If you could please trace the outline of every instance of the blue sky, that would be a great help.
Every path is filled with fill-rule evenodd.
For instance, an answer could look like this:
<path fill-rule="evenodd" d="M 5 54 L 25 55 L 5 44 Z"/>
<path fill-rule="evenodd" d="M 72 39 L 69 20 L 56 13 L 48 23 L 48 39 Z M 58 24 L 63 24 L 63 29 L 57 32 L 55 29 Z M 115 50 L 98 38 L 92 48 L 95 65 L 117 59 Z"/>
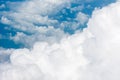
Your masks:
<path fill-rule="evenodd" d="M 76 2 L 74 2 L 70 4 L 72 6 L 69 8 L 65 7 L 57 12 L 56 14 L 48 15 L 49 18 L 58 20 L 59 22 L 59 24 L 52 24 L 50 25 L 53 26 L 55 25 L 56 28 L 59 28 L 60 27 L 60 23 L 65 22 L 70 22 L 72 23 L 68 25 L 65 26 L 68 26 L 63 29 L 63 30 L 65 33 L 74 34 L 75 31 L 78 30 L 82 30 L 85 26 L 86 28 L 87 22 L 86 22 L 82 25 L 77 25 L 79 26 L 75 29 L 71 28 L 71 24 L 75 23 L 77 23 L 76 19 L 75 21 L 74 19 L 78 13 L 79 12 L 81 12 L 87 15 L 88 15 L 89 19 L 91 17 L 92 11 L 96 8 L 100 8 L 109 4 L 115 2 L 115 0 L 99 0 L 87 1 L 89 2 L 85 1 L 79 1 L 79 0 Z M 22 30 L 17 29 L 13 27 L 10 26 L 14 26 L 9 24 L 5 24 L 1 22 L 0 22 L 0 35 L 4 37 L 0 38 L 0 47 L 7 48 L 19 48 L 24 46 L 24 45 L 20 43 L 16 43 L 14 40 L 10 40 L 9 38 L 11 34 L 12 36 L 16 35 L 17 32 L 22 32 L 26 33 L 26 30 L 25 32 Z M 0 4 L 1 6 L 4 5 L 4 6 L 0 8 L 0 17 L 4 16 L 5 15 L 1 13 L 5 12 L 14 11 L 11 7 L 14 6 L 18 6 L 15 4 L 19 3 L 24 2 L 24 0 L 0 0 Z M 79 6 L 81 6 L 81 9 L 73 10 L 71 13 L 71 8 L 74 8 Z M 43 25 L 47 27 L 49 25 L 45 24 L 37 24 L 35 25 L 40 25 L 44 26 Z M 8 13 L 9 14 L 8 12 L 6 15 L 6 17 Z M 10 29 L 5 29 L 8 28 Z M 14 4 L 12 4 L 13 2 Z M 15 3 L 16 2 L 18 3 Z"/>

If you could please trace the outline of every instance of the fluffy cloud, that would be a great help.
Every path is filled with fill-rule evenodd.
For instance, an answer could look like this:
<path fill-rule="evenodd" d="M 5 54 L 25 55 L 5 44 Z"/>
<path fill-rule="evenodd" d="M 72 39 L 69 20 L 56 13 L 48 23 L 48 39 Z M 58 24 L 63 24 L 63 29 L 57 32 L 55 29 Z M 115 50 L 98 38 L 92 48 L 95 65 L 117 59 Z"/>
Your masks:
<path fill-rule="evenodd" d="M 59 11 L 66 6 L 70 6 L 67 4 L 71 3 L 65 0 L 59 1 L 61 0 L 43 0 L 45 1 L 39 0 L 29 0 L 31 1 L 27 1 L 16 3 L 9 3 L 9 6 L 12 6 L 16 5 L 16 7 L 11 7 L 10 10 L 11 11 L 4 11 L 0 13 L 1 17 L 1 18 L 0 22 L 4 24 L 10 25 L 9 27 L 13 29 L 16 29 L 16 35 L 12 36 L 10 36 L 10 39 L 17 43 L 21 43 L 22 44 L 26 46 L 24 47 L 30 47 L 35 43 L 33 42 L 40 41 L 49 41 L 49 43 L 60 40 L 61 37 L 66 35 L 64 33 L 62 30 L 54 28 L 59 22 L 56 20 L 49 18 L 50 15 L 53 15 L 57 13 Z M 53 27 L 48 27 L 51 26 Z M 54 11 L 54 14 L 53 13 Z"/>
<path fill-rule="evenodd" d="M 60 40 L 64 37 L 68 36 L 68 34 L 65 34 L 62 30 L 58 29 L 56 29 L 52 26 L 48 26 L 47 28 L 43 26 L 44 27 L 40 27 L 34 28 L 35 30 L 35 32 L 31 34 L 28 35 L 22 32 L 16 32 L 18 33 L 14 36 L 11 36 L 10 39 L 15 41 L 15 43 L 19 43 L 24 44 L 25 47 L 29 48 L 33 46 L 35 42 L 39 41 L 43 41 L 41 42 L 45 41 L 49 43 L 50 44 L 54 43 L 55 42 L 60 42 Z"/>
<path fill-rule="evenodd" d="M 76 19 L 79 23 L 79 24 L 83 25 L 88 21 L 89 17 L 89 16 L 81 12 L 80 11 L 77 15 Z"/>
<path fill-rule="evenodd" d="M 91 33 L 92 34 L 92 38 L 87 40 L 85 44 L 85 54 L 88 58 L 92 65 L 89 65 L 87 70 L 84 72 L 87 74 L 87 78 L 84 77 L 85 80 L 88 80 L 89 77 L 89 80 L 119 80 L 120 78 L 119 76 L 120 72 L 120 68 L 119 70 L 120 62 L 119 64 L 120 58 L 119 59 L 120 53 L 120 48 L 119 50 L 120 44 L 120 26 L 120 22 L 119 24 L 120 18 L 120 2 L 116 2 L 118 3 L 115 3 L 103 8 L 104 9 L 96 9 L 93 13 L 92 18 L 89 20 L 88 27 L 85 31 L 87 31 Z"/>
<path fill-rule="evenodd" d="M 12 22 L 7 18 L 3 16 L 2 16 L 0 21 L 4 24 L 11 24 Z"/>
<path fill-rule="evenodd" d="M 0 47 L 0 64 L 7 63 L 5 62 L 9 62 L 10 59 L 9 59 L 11 52 L 12 54 L 13 49 L 7 49 L 7 50 L 3 48 Z"/>
<path fill-rule="evenodd" d="M 38 0 L 29 0 L 31 1 L 27 1 L 19 3 L 19 5 L 18 4 L 16 3 L 12 5 L 17 5 L 19 6 L 14 7 L 16 8 L 12 7 L 10 11 L 0 13 L 2 14 L 1 22 L 5 24 L 8 24 L 15 28 L 16 28 L 20 30 L 27 31 L 31 32 L 30 31 L 34 30 L 35 25 L 37 28 L 37 25 L 41 25 L 50 26 L 54 24 L 54 25 L 58 23 L 58 21 L 53 19 L 49 18 L 50 15 L 54 15 L 63 8 L 67 6 L 69 6 L 70 2 L 71 1 L 61 0 L 63 1 L 57 0 L 42 0 L 44 1 Z M 11 23 L 7 22 L 9 21 L 13 22 Z"/>
<path fill-rule="evenodd" d="M 56 43 L 52 44 L 51 45 L 46 42 L 39 42 L 35 44 L 31 50 L 25 48 L 23 49 L 18 49 L 13 51 L 10 57 L 10 62 L 12 63 L 5 65 L 7 64 L 2 64 L 0 70 L 1 70 L 1 74 L 0 76 L 1 80 L 37 80 L 41 79 L 44 80 L 62 80 L 60 79 L 65 80 L 69 79 L 76 80 L 79 78 L 79 77 L 77 73 L 79 69 L 80 69 L 88 63 L 84 56 L 83 55 L 83 51 L 82 46 L 81 46 L 84 41 L 85 37 L 83 35 L 85 34 L 81 34 L 77 33 L 76 34 L 68 37 L 61 40 L 60 43 Z"/>
<path fill-rule="evenodd" d="M 85 24 L 88 20 L 88 15 L 84 14 L 85 13 L 80 12 L 82 9 L 79 10 L 80 6 L 74 9 L 77 13 L 77 15 L 72 20 L 72 21 L 67 20 L 63 21 L 58 19 L 56 19 L 56 15 L 62 11 L 64 11 L 66 8 L 70 10 L 70 12 L 72 8 L 71 6 L 74 1 L 72 0 L 68 1 L 64 0 L 61 1 L 61 0 L 26 0 L 27 1 L 11 3 L 10 2 L 8 3 L 10 7 L 10 11 L 4 11 L 0 13 L 1 17 L 0 21 L 2 24 L 6 24 L 10 26 L 9 27 L 16 30 L 16 35 L 12 36 L 9 36 L 11 40 L 12 40 L 16 43 L 20 43 L 21 44 L 26 46 L 24 47 L 30 47 L 37 41 L 49 41 L 49 43 L 56 41 L 60 42 L 59 41 L 65 36 L 69 34 L 64 33 L 65 29 L 65 28 L 69 28 L 69 29 L 74 31 L 75 30 L 79 28 Z M 66 11 L 60 14 L 59 16 L 60 19 L 60 16 L 66 17 L 62 14 L 68 14 Z M 77 2 L 81 3 L 83 1 L 77 0 Z M 41 31 L 43 30 L 45 31 L 43 32 Z M 52 28 L 49 27 L 52 26 Z M 41 28 L 42 30 L 40 30 Z M 45 30 L 43 29 L 47 29 Z M 68 18 L 69 20 L 69 17 Z"/>
<path fill-rule="evenodd" d="M 28 49 L 27 48 L 19 49 L 12 50 L 10 57 L 10 63 L 8 63 L 0 64 L 0 80 L 49 80 L 78 80 L 119 80 L 120 68 L 119 70 L 120 64 L 120 60 L 119 56 L 120 50 L 120 35 L 119 37 L 120 31 L 120 22 L 119 24 L 120 18 L 120 1 L 115 3 L 107 6 L 101 9 L 97 9 L 93 12 L 92 16 L 89 20 L 88 24 L 88 28 L 84 29 L 84 31 L 82 32 L 77 32 L 73 35 L 70 35 L 66 37 L 64 37 L 58 42 L 55 41 L 54 43 L 50 44 L 47 41 L 43 42 L 36 42 L 32 48 Z M 45 29 L 41 28 L 43 32 L 43 33 L 47 31 L 46 27 Z M 22 33 L 18 33 L 19 35 L 23 35 Z M 14 39 L 19 40 L 19 37 Z"/>

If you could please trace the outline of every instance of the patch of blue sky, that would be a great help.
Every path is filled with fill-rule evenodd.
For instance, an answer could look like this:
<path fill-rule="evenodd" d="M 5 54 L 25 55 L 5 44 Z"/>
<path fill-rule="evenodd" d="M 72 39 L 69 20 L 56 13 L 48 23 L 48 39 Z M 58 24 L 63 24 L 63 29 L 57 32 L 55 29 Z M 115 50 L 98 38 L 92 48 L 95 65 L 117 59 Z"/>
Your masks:
<path fill-rule="evenodd" d="M 17 44 L 13 41 L 9 39 L 10 34 L 12 36 L 14 36 L 16 33 L 17 32 L 13 29 L 8 28 L 11 26 L 0 23 L 0 33 L 2 36 L 2 38 L 0 38 L 0 47 L 7 48 L 18 48 L 22 47 L 22 44 Z"/>
<path fill-rule="evenodd" d="M 7 25 L 0 23 L 0 31 L 2 34 L 2 35 L 6 36 L 10 35 L 14 36 L 16 33 L 13 29 L 11 29 L 9 25 Z"/>
<path fill-rule="evenodd" d="M 9 48 L 15 48 L 15 49 L 24 47 L 24 45 L 19 43 L 19 44 L 14 42 L 13 40 L 7 39 L 0 39 L 0 47 L 8 49 L 7 48 L 11 49 Z"/>
<path fill-rule="evenodd" d="M 92 13 L 95 8 L 101 8 L 111 3 L 113 3 L 117 1 L 115 0 L 95 0 L 89 3 L 84 3 L 85 8 L 82 10 L 82 12 L 91 16 Z"/>

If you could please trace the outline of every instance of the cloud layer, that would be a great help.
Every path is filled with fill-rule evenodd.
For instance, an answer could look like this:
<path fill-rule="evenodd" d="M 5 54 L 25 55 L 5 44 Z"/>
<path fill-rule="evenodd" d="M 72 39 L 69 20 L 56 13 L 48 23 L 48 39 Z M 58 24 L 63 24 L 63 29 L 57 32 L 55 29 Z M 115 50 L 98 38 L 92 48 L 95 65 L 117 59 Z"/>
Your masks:
<path fill-rule="evenodd" d="M 53 27 L 47 27 L 49 28 L 44 27 L 40 28 L 40 27 L 35 28 L 32 31 L 33 34 L 31 38 L 27 36 L 22 33 L 17 33 L 17 35 L 10 38 L 15 40 L 16 41 L 22 41 L 26 44 L 30 44 L 28 45 L 32 47 L 31 48 L 27 48 L 17 49 L 8 50 L 0 49 L 4 51 L 0 51 L 0 55 L 5 56 L 2 54 L 6 54 L 10 57 L 9 61 L 5 62 L 7 60 L 6 59 L 2 57 L 4 62 L 0 63 L 0 80 L 53 80 L 120 80 L 119 73 L 120 75 L 120 68 L 119 70 L 120 64 L 120 60 L 119 56 L 120 50 L 120 35 L 119 37 L 120 31 L 120 22 L 119 24 L 120 18 L 120 3 L 119 1 L 117 2 L 109 5 L 101 9 L 95 9 L 87 25 L 88 27 L 83 30 L 82 32 L 78 31 L 77 31 L 72 35 L 68 35 L 61 31 L 61 29 L 56 29 Z M 82 24 L 88 20 L 88 16 L 83 14 L 84 13 L 79 12 L 79 13 L 75 19 L 79 20 L 83 19 L 83 22 L 80 21 L 81 25 Z M 45 36 L 46 42 L 44 39 L 41 43 L 40 39 L 44 36 L 39 34 L 49 35 L 45 33 L 48 32 L 53 38 L 49 38 Z M 61 4 L 60 5 L 64 2 L 66 3 L 66 1 L 61 1 L 58 3 L 53 1 L 49 2 L 49 0 L 44 0 L 48 3 L 54 4 L 57 5 Z M 2 17 L 1 21 L 5 21 L 9 22 L 6 17 Z M 34 4 L 36 0 L 30 0 L 32 1 L 28 4 L 33 4 L 33 6 L 35 6 Z M 26 41 L 33 37 L 34 38 L 32 42 Z M 57 42 L 58 40 L 56 40 L 52 39 L 55 37 L 59 39 L 59 42 Z M 35 13 L 28 12 L 29 14 L 33 14 Z M 38 14 L 37 10 L 34 12 Z M 58 35 L 57 32 L 62 34 Z M 22 4 L 23 7 L 26 4 Z M 22 39 L 26 37 L 26 40 Z M 38 13 L 43 15 L 45 15 L 41 13 Z M 59 36 L 63 36 L 61 37 L 59 38 Z M 58 1 L 60 0 L 55 0 Z M 20 20 L 22 19 L 17 19 Z M 29 19 L 32 20 L 34 19 Z"/>
<path fill-rule="evenodd" d="M 75 9 L 81 7 L 82 5 L 78 6 L 73 10 L 72 11 L 72 7 L 73 9 L 72 4 L 78 4 L 75 2 L 78 2 L 82 4 L 82 1 L 80 0 L 72 0 L 68 1 L 64 0 L 60 1 L 62 0 L 26 0 L 27 1 L 19 2 L 15 2 L 17 3 L 12 2 L 6 3 L 9 5 L 10 9 L 11 10 L 5 11 L 0 12 L 0 21 L 2 24 L 9 25 L 9 29 L 14 30 L 15 30 L 16 33 L 13 35 L 9 34 L 11 35 L 7 36 L 11 40 L 12 40 L 16 43 L 24 45 L 24 47 L 32 47 L 35 42 L 38 41 L 47 41 L 50 43 L 54 41 L 57 41 L 59 42 L 64 36 L 69 35 L 63 32 L 65 31 L 66 33 L 68 29 L 68 32 L 68 33 L 72 33 L 78 28 L 85 25 L 85 24 L 88 20 L 89 16 L 81 12 L 82 8 L 80 9 Z M 49 38 L 52 38 L 50 41 Z M 69 15 L 70 13 L 71 15 L 71 16 Z M 69 31 L 70 28 L 71 31 Z M 74 18 L 73 16 L 74 14 Z M 52 39 L 53 41 L 51 41 Z"/>

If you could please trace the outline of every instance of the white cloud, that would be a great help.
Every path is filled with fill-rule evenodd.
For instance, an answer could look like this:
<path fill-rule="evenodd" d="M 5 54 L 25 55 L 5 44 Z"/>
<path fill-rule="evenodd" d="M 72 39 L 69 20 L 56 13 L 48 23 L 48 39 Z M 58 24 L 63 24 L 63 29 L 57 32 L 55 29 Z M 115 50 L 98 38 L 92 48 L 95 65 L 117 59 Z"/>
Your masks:
<path fill-rule="evenodd" d="M 10 3 L 9 2 L 10 6 L 14 6 L 15 7 L 11 7 L 10 10 L 11 11 L 5 11 L 0 13 L 2 16 L 0 21 L 4 24 L 6 24 L 11 25 L 9 26 L 16 29 L 16 30 L 25 32 L 30 34 L 32 35 L 23 34 L 25 33 L 19 32 L 17 33 L 15 37 L 14 35 L 14 40 L 12 37 L 12 40 L 16 41 L 14 42 L 26 43 L 28 44 L 24 44 L 28 46 L 30 43 L 30 45 L 39 40 L 42 41 L 40 40 L 44 41 L 43 40 L 52 42 L 58 40 L 63 36 L 64 36 L 64 32 L 61 30 L 59 30 L 55 28 L 52 30 L 48 27 L 51 26 L 56 27 L 58 24 L 59 26 L 59 24 L 58 20 L 50 18 L 49 16 L 52 15 L 54 15 L 62 9 L 67 6 L 70 6 L 71 1 L 61 0 L 63 1 L 59 0 L 29 0 L 27 1 L 22 2 L 16 3 L 18 2 L 14 3 Z M 47 31 L 45 32 L 44 33 L 39 30 L 36 30 L 42 28 L 44 29 L 45 26 Z M 46 35 L 50 35 L 51 36 L 46 36 Z M 28 40 L 29 38 L 30 40 L 30 41 Z M 16 5 L 16 8 L 15 6 Z M 54 33 L 56 34 L 53 34 Z M 24 38 L 25 37 L 27 38 Z M 51 39 L 53 40 L 50 40 Z"/>
<path fill-rule="evenodd" d="M 11 25 L 11 27 L 24 31 L 27 31 L 32 32 L 34 29 L 34 27 L 40 27 L 40 25 L 51 26 L 52 26 L 56 27 L 56 24 L 58 28 L 58 25 L 60 29 L 61 28 L 61 22 L 60 24 L 59 20 L 55 19 L 54 15 L 55 15 L 61 11 L 61 10 L 65 8 L 69 8 L 72 12 L 73 10 L 76 11 L 80 11 L 85 7 L 81 5 L 73 9 L 72 10 L 71 4 L 74 3 L 74 0 L 67 1 L 65 0 L 26 0 L 28 1 L 24 1 L 20 3 L 21 2 L 10 3 L 9 1 L 9 5 L 14 7 L 9 8 L 11 9 L 9 10 L 11 11 L 1 12 L 2 17 L 1 20 L 2 23 Z M 83 19 L 83 17 L 85 21 L 86 17 L 82 12 L 82 16 L 84 16 L 80 19 L 82 19 L 81 22 L 79 20 L 78 25 L 79 23 L 79 22 L 83 24 L 84 23 Z M 75 2 L 83 3 L 82 2 L 81 0 L 75 0 Z M 71 27 L 71 29 L 73 28 L 73 30 L 75 26 L 73 27 Z M 11 22 L 13 23 L 9 23 L 8 20 Z M 52 18 L 49 16 L 53 16 Z M 62 27 L 66 27 L 64 26 L 62 26 Z M 63 15 L 62 13 L 61 15 Z M 69 21 L 68 22 L 69 24 Z"/>
<path fill-rule="evenodd" d="M 84 5 L 82 5 L 75 7 L 71 8 L 71 11 L 82 11 L 80 10 L 84 9 Z"/>
<path fill-rule="evenodd" d="M 12 22 L 7 18 L 3 16 L 2 16 L 0 20 L 2 23 L 7 24 L 11 24 Z"/>
<path fill-rule="evenodd" d="M 14 36 L 9 37 L 12 39 L 10 40 L 14 40 L 16 43 L 20 43 L 24 44 L 25 47 L 29 47 L 29 48 L 33 46 L 35 42 L 39 41 L 43 41 L 41 42 L 45 41 L 49 43 L 50 44 L 55 42 L 59 42 L 62 38 L 68 35 L 69 34 L 65 34 L 62 30 L 58 29 L 56 29 L 52 26 L 48 26 L 48 28 L 47 28 L 43 26 L 44 27 L 37 27 L 33 29 L 36 31 L 33 31 L 35 32 L 29 35 L 27 35 L 22 32 L 16 32 L 18 33 Z"/>
<path fill-rule="evenodd" d="M 14 23 L 9 25 L 13 25 L 11 26 L 20 30 L 26 31 L 28 30 L 30 31 L 34 29 L 32 28 L 36 26 L 35 24 L 39 25 L 43 25 L 50 26 L 54 24 L 54 25 L 58 23 L 57 20 L 51 19 L 47 16 L 52 15 L 54 15 L 55 14 L 63 8 L 67 6 L 69 6 L 70 2 L 71 1 L 61 0 L 63 1 L 59 0 L 42 0 L 44 1 L 40 0 L 29 0 L 31 1 L 27 1 L 19 3 L 18 7 L 16 2 L 16 4 L 13 5 L 16 5 L 16 8 L 12 7 L 10 11 L 8 11 L 1 13 L 3 16 L 1 19 L 1 20 L 4 24 L 7 19 L 7 22 L 9 17 L 9 20 L 13 22 Z M 10 23 L 5 23 L 8 24 Z"/>
<path fill-rule="evenodd" d="M 54 14 L 55 14 L 59 11 L 66 6 L 69 6 L 70 1 L 62 0 L 44 0 L 29 0 L 31 1 L 20 2 L 22 3 L 8 3 L 12 6 L 12 5 L 13 4 L 13 6 L 16 5 L 16 7 L 11 7 L 11 9 L 10 11 L 6 11 L 2 12 L 1 13 L 2 16 L 0 20 L 3 24 L 7 24 L 11 26 L 10 27 L 17 29 L 19 31 L 24 31 L 22 32 L 17 32 L 18 33 L 14 36 L 11 36 L 10 39 L 15 41 L 16 43 L 20 43 L 25 44 L 25 47 L 30 47 L 37 41 L 46 41 L 50 43 L 54 43 L 52 42 L 57 41 L 59 42 L 62 37 L 66 35 L 62 30 L 54 28 L 50 28 L 49 26 L 51 26 L 56 27 L 56 26 L 59 22 L 57 20 L 51 19 L 50 20 L 49 15 Z M 30 35 L 23 33 L 24 32 L 31 34 Z M 44 31 L 41 30 L 45 29 L 44 30 Z"/>
<path fill-rule="evenodd" d="M 80 11 L 77 15 L 76 19 L 79 23 L 79 24 L 83 25 L 88 21 L 89 17 L 89 16 L 81 12 Z"/>
<path fill-rule="evenodd" d="M 28 46 L 31 47 L 34 42 L 43 40 L 52 42 L 57 40 L 61 40 L 61 39 L 64 35 L 68 35 L 63 32 L 66 27 L 70 29 L 71 30 L 75 30 L 86 22 L 87 22 L 88 16 L 86 14 L 79 12 L 75 19 L 72 19 L 75 21 L 67 21 L 61 22 L 60 20 L 56 19 L 56 16 L 54 16 L 65 8 L 67 8 L 71 10 L 71 4 L 75 1 L 73 0 L 68 1 L 66 0 L 25 0 L 27 1 L 19 2 L 9 2 L 6 4 L 10 7 L 10 11 L 6 11 L 0 12 L 1 18 L 0 17 L 0 22 L 2 22 L 4 24 L 10 25 L 9 27 L 18 31 L 16 35 L 11 38 L 13 40 L 18 43 L 18 42 L 23 44 L 23 43 Z M 48 28 L 45 34 L 45 31 L 44 34 L 39 30 L 40 31 L 36 30 L 43 26 L 47 28 Z M 82 6 L 79 6 L 73 10 L 75 11 L 79 11 L 78 8 L 81 10 L 83 9 L 83 5 L 81 9 L 79 8 Z M 52 34 L 52 32 L 49 26 L 53 26 L 54 28 L 54 30 Z M 53 35 L 47 36 L 45 35 L 49 35 L 49 32 Z M 82 3 L 82 1 L 78 0 L 79 3 Z M 31 34 L 32 35 L 24 34 L 27 33 Z M 60 30 L 57 29 L 58 27 Z M 48 30 L 49 28 L 50 30 L 50 31 Z M 68 18 L 70 19 L 69 16 Z M 21 31 L 23 32 L 18 32 Z M 63 15 L 62 13 L 61 15 Z M 43 38 L 44 36 L 44 40 Z M 25 44 L 26 42 L 27 44 Z M 56 29 L 56 32 L 55 30 Z M 24 32 L 26 33 L 23 33 Z M 25 37 L 27 38 L 24 38 Z M 51 39 L 53 40 L 50 40 Z"/>
<path fill-rule="evenodd" d="M 88 58 L 91 63 L 88 67 L 89 68 L 85 71 L 87 78 L 84 76 L 83 75 L 83 80 L 85 79 L 86 80 L 119 80 L 120 78 L 119 76 L 120 72 L 120 68 L 119 70 L 120 62 L 119 64 L 120 58 L 119 59 L 120 53 L 120 41 L 120 22 L 119 24 L 120 18 L 120 2 L 116 2 L 118 3 L 115 3 L 103 8 L 104 9 L 96 9 L 93 13 L 92 18 L 89 20 L 88 27 L 85 31 L 91 32 L 92 36 L 93 35 L 91 39 L 88 39 L 84 45 L 85 45 L 85 54 Z"/>
<path fill-rule="evenodd" d="M 120 2 L 119 2 L 112 4 L 105 7 L 101 9 L 97 9 L 93 12 L 92 17 L 89 21 L 88 24 L 88 28 L 85 29 L 82 33 L 78 32 L 77 31 L 74 35 L 70 35 L 61 39 L 59 43 L 55 41 L 54 43 L 50 44 L 47 42 L 36 42 L 32 48 L 30 49 L 25 48 L 23 49 L 16 49 L 11 52 L 10 61 L 12 63 L 6 64 L 1 64 L 0 67 L 0 80 L 49 80 L 78 80 L 120 80 L 119 73 L 120 75 L 120 68 L 119 70 L 120 64 L 120 57 L 119 59 L 120 47 L 120 22 L 119 24 L 120 18 Z M 43 33 L 47 31 L 47 29 L 42 28 L 39 30 L 43 32 Z M 20 35 L 24 35 L 25 34 L 17 33 Z M 19 37 L 15 39 L 19 41 Z M 54 28 L 51 30 L 54 31 Z"/>
<path fill-rule="evenodd" d="M 88 21 L 89 17 L 88 15 L 81 12 L 78 12 L 76 17 L 72 19 L 74 20 L 72 21 L 65 21 L 60 24 L 60 27 L 64 29 L 64 28 L 68 28 L 75 31 L 78 29 L 76 28 L 80 28 L 80 27 L 85 25 Z"/>
<path fill-rule="evenodd" d="M 80 77 L 77 75 L 78 69 L 80 69 L 87 64 L 88 64 L 87 60 L 84 58 L 81 44 L 82 44 L 85 38 L 82 36 L 85 34 L 81 34 L 77 33 L 76 34 L 65 38 L 60 41 L 60 43 L 55 43 L 51 44 L 51 45 L 46 42 L 39 42 L 35 44 L 31 50 L 24 48 L 26 49 L 18 49 L 13 51 L 11 56 L 10 57 L 10 62 L 12 63 L 7 66 L 8 65 L 3 64 L 1 69 L 0 70 L 2 69 L 0 77 L 1 79 L 2 80 L 38 80 L 40 79 L 45 80 L 65 80 L 71 79 L 76 80 Z M 3 68 L 4 66 L 4 70 Z"/>

